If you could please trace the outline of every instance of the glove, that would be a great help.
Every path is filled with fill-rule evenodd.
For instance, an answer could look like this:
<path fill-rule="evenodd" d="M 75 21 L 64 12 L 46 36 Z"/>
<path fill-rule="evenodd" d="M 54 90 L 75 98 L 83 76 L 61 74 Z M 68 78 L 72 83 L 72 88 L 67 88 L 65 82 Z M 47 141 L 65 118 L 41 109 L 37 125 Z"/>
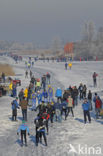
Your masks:
<path fill-rule="evenodd" d="M 30 135 L 30 133 L 27 134 Z"/>
<path fill-rule="evenodd" d="M 18 131 L 17 134 L 18 135 L 19 135 Z"/>

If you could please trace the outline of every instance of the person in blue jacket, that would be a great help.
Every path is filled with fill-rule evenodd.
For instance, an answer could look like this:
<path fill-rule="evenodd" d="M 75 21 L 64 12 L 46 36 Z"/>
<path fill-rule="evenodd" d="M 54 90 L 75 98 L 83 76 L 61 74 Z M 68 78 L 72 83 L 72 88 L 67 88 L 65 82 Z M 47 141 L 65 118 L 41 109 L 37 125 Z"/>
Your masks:
<path fill-rule="evenodd" d="M 25 146 L 27 146 L 27 142 L 26 133 L 27 131 L 28 135 L 30 135 L 29 131 L 29 127 L 26 125 L 25 120 L 23 120 L 21 125 L 20 126 L 17 131 L 17 135 L 19 135 L 20 132 L 21 134 L 21 146 L 23 146 L 23 136 L 25 140 Z"/>
<path fill-rule="evenodd" d="M 48 102 L 52 102 L 54 99 L 53 98 L 54 94 L 54 90 L 49 84 L 48 86 Z"/>
<path fill-rule="evenodd" d="M 12 97 L 16 97 L 17 95 L 17 90 L 16 85 L 13 85 L 12 96 Z"/>
<path fill-rule="evenodd" d="M 37 92 L 37 98 L 38 104 L 39 106 L 42 101 L 42 93 L 41 95 L 40 91 Z"/>
<path fill-rule="evenodd" d="M 59 99 L 62 103 L 62 90 L 58 87 L 56 91 L 55 95 L 57 98 L 57 103 L 59 103 Z"/>
<path fill-rule="evenodd" d="M 90 104 L 87 100 L 87 98 L 85 98 L 83 103 L 82 106 L 83 111 L 84 115 L 84 121 L 85 125 L 87 121 L 87 116 L 90 124 L 91 123 L 91 119 L 89 109 L 90 111 Z"/>
<path fill-rule="evenodd" d="M 67 62 L 66 61 L 65 66 L 66 71 L 68 66 Z"/>
<path fill-rule="evenodd" d="M 47 103 L 48 101 L 48 94 L 46 90 L 44 88 L 43 94 L 42 92 L 42 96 L 44 99 L 44 103 Z"/>
<path fill-rule="evenodd" d="M 17 121 L 17 107 L 19 110 L 18 97 L 16 97 L 16 99 L 11 102 L 12 108 L 12 121 L 15 121 L 13 120 Z"/>

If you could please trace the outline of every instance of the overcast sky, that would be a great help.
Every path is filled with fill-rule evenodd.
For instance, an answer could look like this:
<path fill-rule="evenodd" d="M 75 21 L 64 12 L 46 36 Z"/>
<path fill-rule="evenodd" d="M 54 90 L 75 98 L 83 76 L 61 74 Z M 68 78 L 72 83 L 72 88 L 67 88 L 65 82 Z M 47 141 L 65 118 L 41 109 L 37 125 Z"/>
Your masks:
<path fill-rule="evenodd" d="M 63 40 L 73 41 L 80 40 L 81 25 L 82 26 L 84 22 L 84 21 L 91 20 L 96 24 L 96 28 L 103 26 L 103 0 L 0 0 L 0 40 L 16 41 L 23 42 L 30 42 L 32 41 L 36 43 L 43 43 L 45 44 L 49 42 L 54 38 L 57 36 L 61 38 Z"/>

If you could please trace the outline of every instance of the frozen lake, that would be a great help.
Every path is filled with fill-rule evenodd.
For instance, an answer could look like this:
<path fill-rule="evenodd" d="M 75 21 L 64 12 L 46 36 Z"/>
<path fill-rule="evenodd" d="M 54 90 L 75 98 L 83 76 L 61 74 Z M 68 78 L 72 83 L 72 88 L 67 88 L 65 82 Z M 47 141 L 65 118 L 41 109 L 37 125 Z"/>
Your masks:
<path fill-rule="evenodd" d="M 41 144 L 37 147 L 35 145 L 35 127 L 33 123 L 34 118 L 36 114 L 28 110 L 28 116 L 29 120 L 28 123 L 30 130 L 30 137 L 28 137 L 28 147 L 21 148 L 19 144 L 19 138 L 21 137 L 16 136 L 16 132 L 18 127 L 21 122 L 20 117 L 22 117 L 20 109 L 18 112 L 19 121 L 16 123 L 12 123 L 10 119 L 11 111 L 11 107 L 10 103 L 13 98 L 7 97 L 9 96 L 0 98 L 0 139 L 0 156 L 12 156 L 10 155 L 17 156 L 46 156 L 44 155 L 51 156 L 74 156 L 82 155 L 78 150 L 79 146 L 83 147 L 84 153 L 85 156 L 88 155 L 88 150 L 86 154 L 86 150 L 90 147 L 94 147 L 94 155 L 97 155 L 97 151 L 97 147 L 101 149 L 102 153 L 98 155 L 103 155 L 103 135 L 102 137 L 103 131 L 103 119 L 95 120 L 94 115 L 94 110 L 91 114 L 92 118 L 92 123 L 84 125 L 83 120 L 83 113 L 81 105 L 83 101 L 79 101 L 79 106 L 74 109 L 74 113 L 75 117 L 73 119 L 70 115 L 66 121 L 63 120 L 62 123 L 54 123 L 53 127 L 50 126 L 50 132 L 47 138 L 48 143 L 48 147 L 46 147 Z M 35 63 L 32 69 L 33 72 L 36 77 L 39 77 L 47 72 L 51 72 L 52 81 L 51 85 L 55 88 L 60 87 L 64 89 L 69 87 L 69 85 L 73 86 L 75 85 L 79 86 L 80 82 L 87 85 L 88 91 L 89 89 L 93 92 L 100 92 L 101 99 L 103 96 L 103 62 L 73 62 L 72 70 L 64 70 L 64 63 L 55 63 L 49 62 L 44 63 L 40 61 Z M 0 61 L 4 62 L 6 61 L 10 64 L 14 66 L 15 71 L 18 76 L 22 81 L 22 87 L 26 87 L 29 83 L 30 79 L 26 80 L 24 75 L 25 71 L 25 67 L 24 62 L 19 64 L 15 64 L 13 60 L 6 58 L 0 60 Z M 93 88 L 93 83 L 92 76 L 93 72 L 98 73 L 97 82 L 97 88 Z M 70 152 L 71 146 L 72 145 L 77 152 Z M 20 87 L 17 89 L 20 90 Z"/>

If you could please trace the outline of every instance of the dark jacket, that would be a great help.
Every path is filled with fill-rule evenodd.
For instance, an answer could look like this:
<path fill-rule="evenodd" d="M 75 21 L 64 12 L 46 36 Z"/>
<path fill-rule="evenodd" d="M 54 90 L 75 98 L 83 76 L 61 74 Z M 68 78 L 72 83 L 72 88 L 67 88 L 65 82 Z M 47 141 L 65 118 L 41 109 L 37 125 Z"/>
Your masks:
<path fill-rule="evenodd" d="M 74 88 L 73 91 L 74 98 L 76 96 L 78 96 L 78 89 Z"/>
<path fill-rule="evenodd" d="M 55 109 L 57 109 L 61 110 L 62 108 L 61 104 L 59 103 L 55 103 L 54 106 Z"/>
<path fill-rule="evenodd" d="M 88 94 L 88 100 L 92 100 L 92 93 L 90 91 Z"/>
<path fill-rule="evenodd" d="M 24 96 L 24 92 L 22 91 L 20 91 L 18 97 L 19 95 L 19 97 L 20 102 L 22 100 Z"/>
<path fill-rule="evenodd" d="M 67 100 L 68 96 L 68 93 L 66 92 L 64 92 L 63 96 L 63 100 Z"/>
<path fill-rule="evenodd" d="M 61 108 L 64 109 L 68 108 L 67 107 L 67 102 L 65 101 L 64 100 L 61 104 Z"/>

